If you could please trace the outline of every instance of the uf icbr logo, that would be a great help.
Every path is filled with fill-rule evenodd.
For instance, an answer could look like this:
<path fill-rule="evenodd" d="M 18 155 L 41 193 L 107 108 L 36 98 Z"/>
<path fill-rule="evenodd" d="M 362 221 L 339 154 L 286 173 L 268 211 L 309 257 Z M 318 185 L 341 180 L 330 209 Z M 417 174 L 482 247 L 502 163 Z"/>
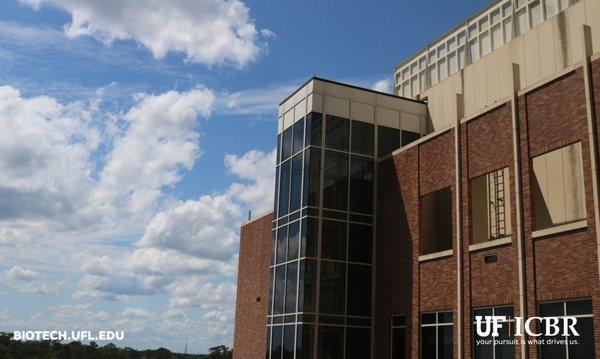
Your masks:
<path fill-rule="evenodd" d="M 522 336 L 522 327 L 524 327 L 526 334 L 532 337 L 538 337 L 542 335 L 549 336 L 580 336 L 575 327 L 577 321 L 577 317 L 564 316 L 566 317 L 532 317 L 525 320 L 523 326 L 523 317 L 514 317 L 515 336 Z M 475 316 L 475 322 L 477 334 L 481 337 L 485 337 L 490 336 L 495 337 L 499 336 L 498 331 L 506 324 L 508 324 L 506 316 Z M 535 322 L 540 322 L 540 326 L 545 329 L 538 333 L 531 329 Z"/>

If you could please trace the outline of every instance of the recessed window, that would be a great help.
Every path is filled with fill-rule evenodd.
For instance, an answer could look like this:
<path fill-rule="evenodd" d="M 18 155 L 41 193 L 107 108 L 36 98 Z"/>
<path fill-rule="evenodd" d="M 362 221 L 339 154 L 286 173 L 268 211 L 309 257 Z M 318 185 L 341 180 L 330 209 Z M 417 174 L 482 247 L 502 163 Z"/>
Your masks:
<path fill-rule="evenodd" d="M 354 155 L 351 157 L 350 180 L 350 210 L 353 212 L 357 212 L 370 214 L 373 212 L 374 172 L 374 164 L 372 158 Z"/>
<path fill-rule="evenodd" d="M 402 130 L 401 133 L 401 146 L 405 146 L 417 140 L 421 137 L 421 133 L 411 132 L 413 131 Z"/>
<path fill-rule="evenodd" d="M 585 219 L 586 214 L 581 146 L 579 142 L 533 158 L 534 181 L 533 185 L 534 199 L 534 208 L 535 228 L 538 230 Z"/>
<path fill-rule="evenodd" d="M 346 330 L 346 359 L 365 359 L 371 357 L 371 330 L 368 328 L 364 328 L 348 327 Z"/>
<path fill-rule="evenodd" d="M 477 309 L 473 311 L 473 359 L 495 358 L 510 359 L 515 359 L 515 346 L 507 343 L 514 339 L 515 324 L 514 313 L 514 308 L 511 306 Z M 504 316 L 508 319 L 501 321 L 502 326 L 498 331 L 499 336 L 490 341 L 488 336 L 484 337 L 478 336 L 475 324 L 475 318 L 478 316 Z M 482 320 L 485 322 L 485 318 Z"/>
<path fill-rule="evenodd" d="M 353 264 L 348 264 L 348 290 L 347 315 L 356 316 L 371 316 L 371 290 L 372 286 L 371 273 L 371 266 L 367 265 Z"/>
<path fill-rule="evenodd" d="M 560 317 L 569 316 L 573 316 L 577 318 L 577 323 L 574 327 L 579 334 L 577 338 L 577 345 L 570 344 L 568 341 L 564 341 L 565 337 L 560 335 L 552 336 L 541 336 L 540 339 L 543 339 L 547 344 L 540 346 L 541 359 L 556 359 L 579 358 L 593 358 L 595 352 L 592 301 L 588 299 L 584 300 L 580 300 L 557 302 L 543 303 L 539 305 L 540 316 L 544 317 L 555 316 Z M 554 339 L 551 344 L 547 343 L 552 339 Z"/>
<path fill-rule="evenodd" d="M 406 357 L 407 346 L 406 327 L 406 317 L 403 315 L 393 315 L 392 318 L 392 359 L 405 359 Z"/>
<path fill-rule="evenodd" d="M 348 177 L 349 173 L 348 168 L 349 167 L 347 154 L 333 151 L 326 151 L 325 155 L 324 172 L 323 197 L 323 207 L 328 209 L 347 210 L 348 194 Z"/>
<path fill-rule="evenodd" d="M 427 313 L 421 314 L 421 359 L 451 359 L 453 355 L 453 331 L 452 312 L 439 312 L 435 313 Z"/>
<path fill-rule="evenodd" d="M 499 238 L 505 237 L 511 233 L 510 199 L 509 176 L 509 169 L 507 167 L 470 180 L 471 194 L 472 227 L 473 243 L 480 243 Z"/>
<path fill-rule="evenodd" d="M 371 263 L 372 261 L 373 229 L 371 225 L 366 225 L 351 223 L 349 232 L 348 259 L 350 262 L 367 263 Z"/>
<path fill-rule="evenodd" d="M 452 249 L 452 197 L 450 188 L 446 188 L 421 197 L 421 235 L 420 242 L 421 254 L 427 254 L 439 252 Z"/>

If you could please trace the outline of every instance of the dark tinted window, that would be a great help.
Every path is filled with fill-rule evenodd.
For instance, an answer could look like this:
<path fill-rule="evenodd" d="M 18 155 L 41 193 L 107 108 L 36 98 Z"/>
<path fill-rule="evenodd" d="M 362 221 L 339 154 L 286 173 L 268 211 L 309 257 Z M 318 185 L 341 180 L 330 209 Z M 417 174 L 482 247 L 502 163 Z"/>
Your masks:
<path fill-rule="evenodd" d="M 321 146 L 322 128 L 322 114 L 313 112 L 308 114 L 306 118 L 306 145 Z"/>
<path fill-rule="evenodd" d="M 392 328 L 392 359 L 406 359 L 406 328 Z"/>
<path fill-rule="evenodd" d="M 297 338 L 296 342 L 297 354 L 296 359 L 309 359 L 313 358 L 314 332 L 314 325 L 307 324 L 303 324 L 297 326 Z"/>
<path fill-rule="evenodd" d="M 318 235 L 318 218 L 309 217 L 304 219 L 303 219 L 301 239 L 301 250 L 300 257 L 316 257 L 317 253 Z"/>
<path fill-rule="evenodd" d="M 277 210 L 279 194 L 279 182 L 280 166 L 276 167 L 275 185 L 274 204 L 274 210 L 273 208 L 274 217 L 277 217 Z"/>
<path fill-rule="evenodd" d="M 327 314 L 344 314 L 345 296 L 345 264 L 336 262 L 325 261 L 321 261 L 320 286 L 320 312 Z"/>
<path fill-rule="evenodd" d="M 271 339 L 271 327 L 267 327 L 267 339 L 266 354 L 266 359 L 269 359 L 270 357 Z"/>
<path fill-rule="evenodd" d="M 304 192 L 304 205 L 315 206 L 315 207 L 319 205 L 320 170 L 321 164 L 321 150 L 319 149 L 312 148 L 305 151 Z"/>
<path fill-rule="evenodd" d="M 304 119 L 302 119 L 294 124 L 293 127 L 293 152 L 291 153 L 295 154 L 301 150 L 303 149 L 304 145 L 303 140 L 304 142 Z"/>
<path fill-rule="evenodd" d="M 289 225 L 289 235 L 287 252 L 287 256 L 288 260 L 296 259 L 298 256 L 299 243 L 300 233 L 300 222 L 296 221 Z"/>
<path fill-rule="evenodd" d="M 287 161 L 281 165 L 280 183 L 279 200 L 278 214 L 281 216 L 288 214 L 289 202 L 290 173 L 291 161 Z"/>
<path fill-rule="evenodd" d="M 286 286 L 286 296 L 285 313 L 292 313 L 296 312 L 296 296 L 297 284 L 298 266 L 298 262 L 287 263 Z"/>
<path fill-rule="evenodd" d="M 348 264 L 348 298 L 347 315 L 360 316 L 370 316 L 371 312 L 371 266 Z"/>
<path fill-rule="evenodd" d="M 371 226 L 350 223 L 349 237 L 348 260 L 352 262 L 371 263 L 372 259 L 372 243 L 373 231 Z"/>
<path fill-rule="evenodd" d="M 378 156 L 383 157 L 388 155 L 400 147 L 400 134 L 398 129 L 391 128 L 383 126 L 378 126 Z"/>
<path fill-rule="evenodd" d="M 295 325 L 284 325 L 283 346 L 283 359 L 294 359 L 294 351 L 295 329 Z"/>
<path fill-rule="evenodd" d="M 284 300 L 285 274 L 285 265 L 280 265 L 275 268 L 275 284 L 274 301 L 274 305 L 273 314 L 283 314 Z"/>
<path fill-rule="evenodd" d="M 300 277 L 298 298 L 299 296 L 298 309 L 299 312 L 315 312 L 315 307 L 317 275 L 317 264 L 316 260 L 310 259 L 300 261 Z"/>
<path fill-rule="evenodd" d="M 348 172 L 348 155 L 346 154 L 330 151 L 326 151 L 325 156 L 323 196 L 323 206 L 326 208 L 342 210 L 347 210 Z"/>
<path fill-rule="evenodd" d="M 346 328 L 346 359 L 367 359 L 371 358 L 371 330 L 364 328 Z"/>
<path fill-rule="evenodd" d="M 404 146 L 419 139 L 422 136 L 418 133 L 412 132 L 410 131 L 402 130 L 401 133 L 402 146 Z"/>
<path fill-rule="evenodd" d="M 325 326 L 319 326 L 318 355 L 318 359 L 343 359 L 344 327 Z"/>
<path fill-rule="evenodd" d="M 421 359 L 436 359 L 436 327 L 421 327 Z"/>
<path fill-rule="evenodd" d="M 291 179 L 290 202 L 290 213 L 300 208 L 301 199 L 302 177 L 302 163 L 303 161 L 301 153 L 293 157 L 292 162 Z"/>
<path fill-rule="evenodd" d="M 281 358 L 282 348 L 283 326 L 274 326 L 272 330 L 272 343 L 271 358 Z"/>
<path fill-rule="evenodd" d="M 277 137 L 277 152 L 276 163 L 279 164 L 281 160 L 281 134 L 278 134 Z"/>
<path fill-rule="evenodd" d="M 276 263 L 281 263 L 286 261 L 287 247 L 287 227 L 280 227 L 282 228 L 278 229 L 277 236 L 277 246 Z"/>
<path fill-rule="evenodd" d="M 374 126 L 373 124 L 357 121 L 352 121 L 352 133 L 351 137 L 352 139 L 351 152 L 371 156 L 373 156 L 374 152 Z"/>
<path fill-rule="evenodd" d="M 452 249 L 452 198 L 450 188 L 446 188 L 421 197 L 421 254 L 427 254 Z"/>
<path fill-rule="evenodd" d="M 341 260 L 346 260 L 346 249 L 347 227 L 347 223 L 339 221 L 327 220 L 324 219 L 322 223 L 321 248 L 321 254 L 322 258 Z"/>
<path fill-rule="evenodd" d="M 351 156 L 350 187 L 350 210 L 354 212 L 367 213 L 373 213 L 373 191 L 374 175 L 373 160 L 369 158 L 360 156 Z"/>
<path fill-rule="evenodd" d="M 283 132 L 282 141 L 282 150 L 281 148 L 282 157 L 281 161 L 283 162 L 291 156 L 292 151 L 293 131 L 293 127 L 289 127 Z"/>
<path fill-rule="evenodd" d="M 326 118 L 326 124 L 325 147 L 344 151 L 348 151 L 349 139 L 349 127 L 350 121 L 344 118 L 333 116 L 328 115 Z"/>
<path fill-rule="evenodd" d="M 453 326 L 441 326 L 437 328 L 438 330 L 438 359 L 452 359 L 453 349 Z"/>

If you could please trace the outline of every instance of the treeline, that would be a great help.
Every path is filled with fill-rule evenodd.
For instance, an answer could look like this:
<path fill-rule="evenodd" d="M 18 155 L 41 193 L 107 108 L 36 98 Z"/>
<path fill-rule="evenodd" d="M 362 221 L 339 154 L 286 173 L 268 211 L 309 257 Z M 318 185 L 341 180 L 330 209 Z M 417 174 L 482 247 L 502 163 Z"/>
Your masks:
<path fill-rule="evenodd" d="M 78 341 L 74 341 L 69 343 L 62 343 L 58 341 L 18 341 L 12 340 L 13 334 L 0 332 L 0 359 L 232 359 L 232 350 L 225 346 L 218 346 L 209 349 L 209 354 L 186 354 L 174 353 L 167 349 L 163 348 L 152 350 L 137 350 L 129 347 L 121 348 L 112 343 L 101 346 L 94 342 L 88 344 L 84 344 Z"/>

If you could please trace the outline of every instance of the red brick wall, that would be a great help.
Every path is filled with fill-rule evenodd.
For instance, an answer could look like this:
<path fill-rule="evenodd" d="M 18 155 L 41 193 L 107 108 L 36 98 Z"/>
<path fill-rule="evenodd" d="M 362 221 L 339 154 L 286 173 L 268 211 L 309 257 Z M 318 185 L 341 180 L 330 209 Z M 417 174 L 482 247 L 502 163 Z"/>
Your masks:
<path fill-rule="evenodd" d="M 266 330 L 269 296 L 269 271 L 272 242 L 272 214 L 268 214 L 246 224 L 241 228 L 239 257 L 234 340 L 234 359 L 251 359 L 264 358 L 266 347 Z"/>

